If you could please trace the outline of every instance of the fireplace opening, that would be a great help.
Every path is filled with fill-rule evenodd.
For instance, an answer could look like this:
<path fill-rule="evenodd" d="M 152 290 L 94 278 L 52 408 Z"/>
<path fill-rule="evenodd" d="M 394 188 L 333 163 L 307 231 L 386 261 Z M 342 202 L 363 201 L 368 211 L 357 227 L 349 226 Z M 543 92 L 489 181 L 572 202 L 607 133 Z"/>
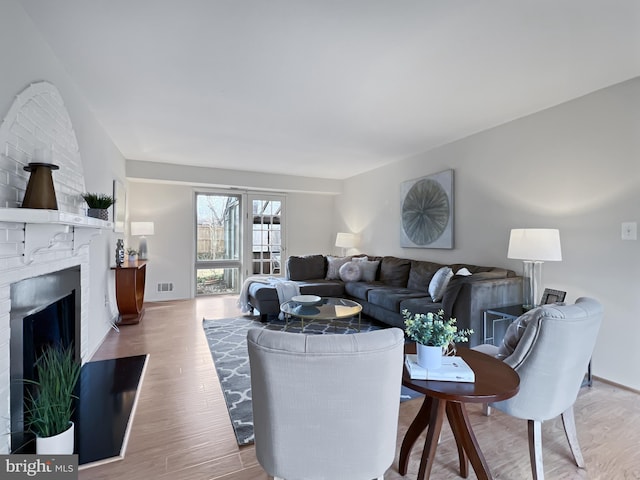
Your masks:
<path fill-rule="evenodd" d="M 10 391 L 11 413 L 11 452 L 16 453 L 33 453 L 35 447 L 32 435 L 25 432 L 24 406 L 27 389 L 32 388 L 23 380 L 37 380 L 37 368 L 35 364 L 44 349 L 50 346 L 68 348 L 73 345 L 76 360 L 80 361 L 79 335 L 80 321 L 80 268 L 73 268 L 24 280 L 11 285 L 11 309 L 10 370 L 11 382 Z"/>
<path fill-rule="evenodd" d="M 71 294 L 49 305 L 40 311 L 24 318 L 23 333 L 23 379 L 38 380 L 35 363 L 45 349 L 50 347 L 67 349 L 74 344 L 74 337 L 75 320 L 74 316 L 75 290 Z"/>

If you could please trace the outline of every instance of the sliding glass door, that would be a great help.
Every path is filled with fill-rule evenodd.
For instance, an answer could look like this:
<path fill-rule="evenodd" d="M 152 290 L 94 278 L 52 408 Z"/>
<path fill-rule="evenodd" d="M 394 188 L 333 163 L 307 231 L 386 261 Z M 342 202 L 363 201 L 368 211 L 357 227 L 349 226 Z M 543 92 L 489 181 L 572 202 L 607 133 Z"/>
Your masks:
<path fill-rule="evenodd" d="M 195 261 L 196 281 L 196 295 L 225 294 L 239 293 L 244 278 L 253 275 L 278 276 L 284 274 L 283 267 L 285 247 L 284 221 L 285 199 L 283 195 L 248 194 L 219 192 L 213 193 L 197 192 L 196 197 L 196 257 Z"/>
<path fill-rule="evenodd" d="M 248 274 L 272 275 L 278 276 L 283 274 L 284 232 L 284 214 L 285 197 L 280 195 L 249 195 L 248 202 L 252 211 L 249 215 L 250 242 L 248 242 L 249 249 L 248 254 L 251 264 Z"/>

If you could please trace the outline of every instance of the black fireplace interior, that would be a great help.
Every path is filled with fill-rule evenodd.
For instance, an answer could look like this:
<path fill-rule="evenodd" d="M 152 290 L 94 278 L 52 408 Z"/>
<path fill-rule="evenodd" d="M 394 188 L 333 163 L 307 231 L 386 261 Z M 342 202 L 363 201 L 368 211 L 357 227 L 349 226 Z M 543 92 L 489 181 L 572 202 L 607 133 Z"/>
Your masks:
<path fill-rule="evenodd" d="M 74 344 L 75 317 L 74 313 L 75 297 L 75 290 L 71 294 L 49 305 L 40 311 L 24 318 L 23 333 L 23 378 L 37 380 L 37 372 L 34 367 L 36 361 L 47 347 L 55 347 L 67 349 Z"/>

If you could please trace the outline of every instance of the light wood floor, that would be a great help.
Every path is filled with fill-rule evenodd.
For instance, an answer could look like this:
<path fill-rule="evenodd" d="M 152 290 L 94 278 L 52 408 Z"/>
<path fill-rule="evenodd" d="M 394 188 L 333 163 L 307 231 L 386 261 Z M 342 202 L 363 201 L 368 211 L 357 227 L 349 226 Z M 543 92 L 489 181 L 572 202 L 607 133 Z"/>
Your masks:
<path fill-rule="evenodd" d="M 96 354 L 94 360 L 149 353 L 150 357 L 124 460 L 81 470 L 79 479 L 176 479 L 265 480 L 269 478 L 256 462 L 253 446 L 238 448 L 201 323 L 203 318 L 226 318 L 239 315 L 234 297 L 209 297 L 192 300 L 146 304 L 146 316 L 139 325 L 122 327 L 120 333 L 111 332 Z M 579 469 L 572 462 L 559 419 L 543 424 L 543 443 L 546 479 L 640 479 L 640 395 L 596 380 L 592 389 L 582 389 L 575 409 L 578 434 L 587 466 L 586 470 Z M 517 480 L 530 478 L 526 423 L 495 411 L 490 417 L 482 416 L 479 406 L 469 406 L 468 411 L 479 443 L 495 478 Z M 451 432 L 445 424 L 431 479 L 457 479 L 457 454 Z M 401 403 L 398 437 L 398 445 L 420 405 L 421 399 Z M 397 459 L 385 475 L 386 479 L 416 478 L 423 440 L 419 439 L 414 450 L 407 476 L 402 478 L 397 471 Z M 472 470 L 469 478 L 476 479 Z"/>

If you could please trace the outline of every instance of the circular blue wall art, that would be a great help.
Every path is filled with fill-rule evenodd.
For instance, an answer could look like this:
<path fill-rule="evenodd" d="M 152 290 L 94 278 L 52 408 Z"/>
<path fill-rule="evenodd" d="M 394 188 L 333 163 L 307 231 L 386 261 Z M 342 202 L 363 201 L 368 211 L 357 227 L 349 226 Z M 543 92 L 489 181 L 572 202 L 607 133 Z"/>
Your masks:
<path fill-rule="evenodd" d="M 441 184 L 432 179 L 422 179 L 414 184 L 407 193 L 402 204 L 402 223 L 404 231 L 409 239 L 417 245 L 427 245 L 432 243 L 442 235 L 448 224 L 451 214 L 448 196 Z"/>

